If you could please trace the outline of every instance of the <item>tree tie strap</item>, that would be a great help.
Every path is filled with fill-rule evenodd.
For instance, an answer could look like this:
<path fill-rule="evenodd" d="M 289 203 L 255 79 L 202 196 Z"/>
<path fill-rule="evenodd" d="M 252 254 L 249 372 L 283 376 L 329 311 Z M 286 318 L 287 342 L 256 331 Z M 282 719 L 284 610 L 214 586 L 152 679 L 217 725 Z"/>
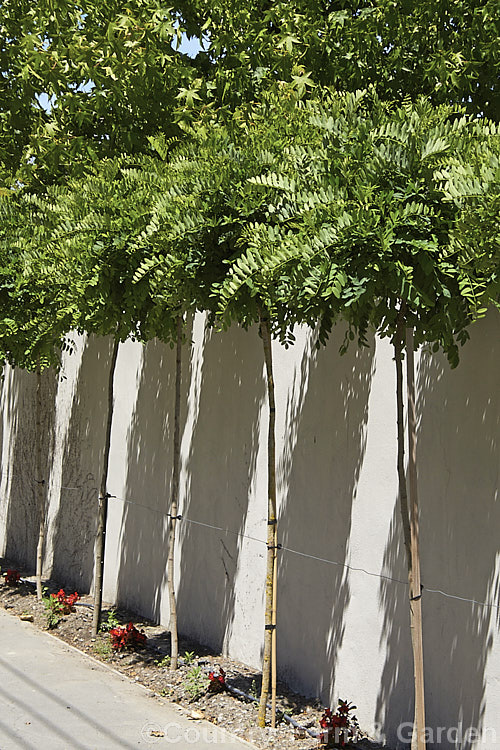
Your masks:
<path fill-rule="evenodd" d="M 422 597 L 422 593 L 424 589 L 424 587 L 421 583 L 420 590 L 421 588 L 420 594 L 410 597 L 410 601 L 416 601 L 421 599 Z"/>

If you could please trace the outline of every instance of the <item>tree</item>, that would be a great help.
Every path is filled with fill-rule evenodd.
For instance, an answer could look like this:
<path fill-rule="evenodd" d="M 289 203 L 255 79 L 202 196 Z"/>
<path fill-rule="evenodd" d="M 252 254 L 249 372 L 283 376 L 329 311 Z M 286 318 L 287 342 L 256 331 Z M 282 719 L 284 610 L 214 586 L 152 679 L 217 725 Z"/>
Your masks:
<path fill-rule="evenodd" d="M 128 0 L 124 3 L 106 3 L 101 0 L 58 3 L 42 0 L 34 4 L 22 0 L 17 3 L 3 3 L 0 30 L 0 69 L 2 73 L 2 85 L 0 89 L 0 179 L 9 186 L 16 177 L 33 190 L 42 190 L 48 184 L 64 181 L 71 175 L 83 174 L 98 158 L 148 150 L 148 136 L 160 131 L 170 135 L 178 131 L 175 121 L 175 108 L 183 102 L 176 99 L 181 88 L 189 88 L 189 81 L 198 76 L 191 59 L 177 50 L 184 28 L 181 16 L 177 7 L 164 8 L 158 0 Z"/>
<path fill-rule="evenodd" d="M 93 629 L 95 634 L 99 626 L 104 558 L 104 541 L 108 493 L 107 484 L 113 402 L 113 381 L 119 343 L 129 337 L 140 337 L 140 323 L 146 298 L 132 281 L 136 266 L 136 257 L 127 251 L 132 238 L 142 231 L 147 222 L 150 203 L 147 193 L 134 192 L 134 202 L 130 200 L 130 187 L 123 178 L 119 164 L 103 160 L 93 174 L 79 180 L 72 179 L 65 188 L 51 185 L 43 195 L 34 196 L 24 195 L 24 204 L 36 207 L 36 221 L 43 230 L 38 232 L 30 221 L 25 226 L 25 283 L 38 291 L 44 323 L 49 332 L 66 334 L 73 330 L 104 336 L 111 335 L 114 341 L 111 355 L 108 382 L 108 402 L 99 503 L 99 512 L 94 589 L 95 595 Z"/>
<path fill-rule="evenodd" d="M 140 169 L 130 171 L 129 176 L 147 182 L 156 202 L 155 213 L 142 239 L 145 256 L 135 278 L 139 282 L 147 281 L 152 305 L 145 323 L 146 333 L 168 340 L 172 337 L 172 311 L 176 309 L 178 315 L 194 309 L 207 311 L 212 322 L 217 311 L 224 309 L 219 324 L 226 328 L 234 320 L 246 327 L 258 322 L 263 345 L 269 395 L 268 478 L 268 568 L 266 590 L 266 648 L 264 663 L 260 721 L 264 723 L 269 681 L 269 670 L 276 625 L 273 611 L 277 542 L 274 454 L 274 389 L 272 369 L 271 333 L 279 327 L 275 316 L 271 318 L 256 289 L 245 288 L 228 296 L 224 290 L 229 262 L 239 257 L 244 264 L 246 245 L 244 231 L 254 219 L 261 218 L 265 209 L 265 196 L 249 182 L 249 177 L 260 173 L 264 164 L 271 162 L 274 139 L 278 137 L 281 149 L 292 132 L 286 125 L 286 119 L 274 119 L 275 130 L 268 132 L 263 127 L 268 110 L 260 110 L 253 118 L 254 106 L 237 111 L 233 121 L 225 126 L 214 121 L 186 129 L 186 137 L 193 140 L 181 146 L 156 140 L 155 144 L 166 164 L 160 170 L 145 159 Z M 265 145 L 260 139 L 264 133 L 266 137 Z"/>
<path fill-rule="evenodd" d="M 320 321 L 319 343 L 324 343 L 335 320 L 341 316 L 350 326 L 346 343 L 357 335 L 363 344 L 370 326 L 382 336 L 390 336 L 395 349 L 397 376 L 398 438 L 398 468 L 402 517 L 407 551 L 416 698 L 414 747 L 423 748 L 425 721 L 415 446 L 416 442 L 413 348 L 427 343 L 446 352 L 453 367 L 458 363 L 458 345 L 467 341 L 469 324 L 481 312 L 477 307 L 479 283 L 473 280 L 457 240 L 457 229 L 464 220 L 462 203 L 450 201 L 442 185 L 443 175 L 465 169 L 472 151 L 494 181 L 496 158 L 488 148 L 489 138 L 497 136 L 494 124 L 472 120 L 450 106 L 434 107 L 423 99 L 392 111 L 371 92 L 328 96 L 323 103 L 309 102 L 310 120 L 322 133 L 322 146 L 311 149 L 293 146 L 295 165 L 286 151 L 271 170 L 250 179 L 267 193 L 273 187 L 276 197 L 268 202 L 266 215 L 246 228 L 247 254 L 235 260 L 228 276 L 227 297 L 240 287 L 257 288 L 287 310 L 287 320 Z M 404 452 L 401 360 L 405 349 L 407 355 L 409 426 L 409 507 L 407 500 Z M 481 223 L 481 244 L 474 250 L 474 259 L 489 250 L 492 240 Z M 292 217 L 290 222 L 271 226 L 277 215 Z M 485 211 L 491 211 L 491 202 L 483 201 Z M 477 171 L 469 164 L 477 182 Z M 482 185 L 481 196 L 489 191 Z"/>
<path fill-rule="evenodd" d="M 66 334 L 74 324 L 75 308 L 60 309 L 55 303 L 59 289 L 55 278 L 51 301 L 47 296 L 37 274 L 33 274 L 28 248 L 46 241 L 52 229 L 48 216 L 35 202 L 26 200 L 19 191 L 7 191 L 0 199 L 0 214 L 2 218 L 0 233 L 1 279 L 0 302 L 1 317 L 0 330 L 0 348 L 2 361 L 29 371 L 36 371 L 36 435 L 35 439 L 36 473 L 35 479 L 39 530 L 36 555 L 36 583 L 38 600 L 42 600 L 42 570 L 46 528 L 47 482 L 42 457 L 43 438 L 41 428 L 42 403 L 41 380 L 41 371 L 51 366 L 57 369 Z"/>
<path fill-rule="evenodd" d="M 160 130 L 170 134 L 178 132 L 174 112 L 181 82 L 187 85 L 196 73 L 189 58 L 178 51 L 183 29 L 179 12 L 175 8 L 165 9 L 155 0 L 129 0 L 126 5 L 89 0 L 83 3 L 54 3 L 50 0 L 41 0 L 34 5 L 23 1 L 19 3 L 3 3 L 0 30 L 0 189 L 14 202 L 12 192 L 44 195 L 37 211 L 54 198 L 46 195 L 47 186 L 65 184 L 71 176 L 81 176 L 92 169 L 97 160 L 124 152 L 137 153 L 148 149 L 148 136 Z M 40 529 L 37 559 L 37 591 L 41 598 L 41 561 L 45 531 L 44 486 L 39 484 Z M 37 349 L 35 343 L 42 338 L 38 328 L 21 316 L 24 327 L 34 332 L 33 340 L 26 336 L 27 351 L 23 353 L 23 366 L 29 366 L 30 352 Z M 57 320 L 42 314 L 41 327 L 50 338 L 49 328 L 53 325 L 60 330 L 63 312 L 59 311 Z M 7 312 L 8 325 L 20 335 L 18 320 Z M 43 304 L 59 305 L 55 297 L 43 293 Z M 41 238 L 36 223 L 34 237 L 43 244 L 47 237 Z M 40 389 L 38 385 L 37 413 L 40 413 Z M 47 232 L 52 218 L 46 212 Z M 43 353 L 37 374 L 44 365 Z"/>
<path fill-rule="evenodd" d="M 224 256 L 223 228 L 217 228 L 220 222 L 215 211 L 210 214 L 208 207 L 217 196 L 213 189 L 219 178 L 215 165 L 203 161 L 203 135 L 192 144 L 169 144 L 159 137 L 153 141 L 160 159 L 144 158 L 139 167 L 125 172 L 129 181 L 138 185 L 140 190 L 147 190 L 153 201 L 153 210 L 148 225 L 135 244 L 133 250 L 141 260 L 133 281 L 148 289 L 149 310 L 142 324 L 143 337 L 148 338 L 156 337 L 176 346 L 176 365 L 171 498 L 169 512 L 170 522 L 168 546 L 167 579 L 170 605 L 171 667 L 176 670 L 178 657 L 177 611 L 174 578 L 174 556 L 178 510 L 180 470 L 180 424 L 183 329 L 185 317 L 197 309 L 206 310 L 214 307 L 209 294 L 213 282 L 223 271 L 222 263 Z"/>

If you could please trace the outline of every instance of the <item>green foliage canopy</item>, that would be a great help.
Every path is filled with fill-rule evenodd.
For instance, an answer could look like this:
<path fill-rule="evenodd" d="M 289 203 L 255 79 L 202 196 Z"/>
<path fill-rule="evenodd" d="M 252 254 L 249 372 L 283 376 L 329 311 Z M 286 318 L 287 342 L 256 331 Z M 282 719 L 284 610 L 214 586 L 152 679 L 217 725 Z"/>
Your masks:
<path fill-rule="evenodd" d="M 194 0 L 185 7 L 184 14 L 197 29 L 197 36 L 205 40 L 205 49 L 198 57 L 215 84 L 217 100 L 223 103 L 240 102 L 245 98 L 257 97 L 262 80 L 286 80 L 298 90 L 329 86 L 354 91 L 375 84 L 381 98 L 398 101 L 407 95 L 415 98 L 423 94 L 436 104 L 453 102 L 466 106 L 470 112 L 497 118 L 500 110 L 499 88 L 500 54 L 500 11 L 496 0 L 427 0 L 423 2 L 384 0 L 337 0 L 333 1 L 299 0 L 295 2 L 260 0 L 251 4 L 236 3 L 232 0 Z"/>
<path fill-rule="evenodd" d="M 491 235 L 489 224 L 482 220 L 482 211 L 494 223 L 498 194 L 497 126 L 486 121 L 478 121 L 446 104 L 436 108 L 423 98 L 392 110 L 371 91 L 352 94 L 331 94 L 288 113 L 308 135 L 301 141 L 283 141 L 271 161 L 248 173 L 249 182 L 262 191 L 264 209 L 260 218 L 246 223 L 238 243 L 246 250 L 234 259 L 221 289 L 222 310 L 238 304 L 242 293 L 258 295 L 270 309 L 287 310 L 278 316 L 288 323 L 321 321 L 319 341 L 324 342 L 335 319 L 342 316 L 363 341 L 369 325 L 383 335 L 394 336 L 403 304 L 405 324 L 414 327 L 416 344 L 430 343 L 445 350 L 453 366 L 458 362 L 458 344 L 465 341 L 470 320 L 485 313 L 477 295 L 498 278 L 490 262 L 485 280 L 485 263 L 479 271 L 475 259 L 483 254 L 498 259 L 498 233 Z M 481 181 L 482 188 L 475 196 L 477 229 L 469 261 L 459 237 L 472 208 L 464 188 L 453 200 L 445 177 L 469 169 L 469 181 Z M 255 142 L 266 143 L 265 131 L 272 133 L 271 119 L 281 120 L 285 113 L 277 107 L 274 113 L 266 112 Z M 277 150 L 280 142 L 273 136 Z"/>
<path fill-rule="evenodd" d="M 182 18 L 175 8 L 166 8 L 157 0 L 127 0 L 123 3 L 88 0 L 79 3 L 55 0 L 6 0 L 2 4 L 0 27 L 0 177 L 4 183 L 11 184 L 13 175 L 17 175 L 27 184 L 37 188 L 85 171 L 92 162 L 105 156 L 148 149 L 147 137 L 159 131 L 170 134 L 177 130 L 174 113 L 180 88 L 186 87 L 197 74 L 190 59 L 177 49 L 183 31 Z"/>

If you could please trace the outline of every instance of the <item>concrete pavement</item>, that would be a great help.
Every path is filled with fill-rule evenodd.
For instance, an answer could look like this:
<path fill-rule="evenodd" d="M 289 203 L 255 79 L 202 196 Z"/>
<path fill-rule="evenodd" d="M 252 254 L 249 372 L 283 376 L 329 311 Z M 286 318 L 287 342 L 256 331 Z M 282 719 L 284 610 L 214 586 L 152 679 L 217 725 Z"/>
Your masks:
<path fill-rule="evenodd" d="M 208 722 L 191 720 L 174 705 L 151 697 L 146 689 L 54 637 L 2 611 L 0 615 L 0 750 L 125 750 L 131 748 L 195 748 L 199 750 L 243 750 L 253 746 L 232 736 Z"/>

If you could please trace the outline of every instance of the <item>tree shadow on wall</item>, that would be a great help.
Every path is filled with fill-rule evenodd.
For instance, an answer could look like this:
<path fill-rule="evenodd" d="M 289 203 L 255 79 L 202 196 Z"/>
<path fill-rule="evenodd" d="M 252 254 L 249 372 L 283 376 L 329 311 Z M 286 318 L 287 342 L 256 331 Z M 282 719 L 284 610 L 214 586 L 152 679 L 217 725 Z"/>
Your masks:
<path fill-rule="evenodd" d="M 380 600 L 383 611 L 383 623 L 381 637 L 381 648 L 386 650 L 386 661 L 382 673 L 376 709 L 376 721 L 380 727 L 380 731 L 386 738 L 390 747 L 397 745 L 397 727 L 406 722 L 413 722 L 414 705 L 413 666 L 411 647 L 408 590 L 408 571 L 403 536 L 403 529 L 398 498 L 394 509 L 387 543 L 383 561 L 383 574 L 396 580 L 380 579 Z"/>
<path fill-rule="evenodd" d="M 145 345 L 135 408 L 127 438 L 127 473 L 125 487 L 125 502 L 122 516 L 120 558 L 117 582 L 117 602 L 158 622 L 164 620 L 161 603 L 163 586 L 166 580 L 166 567 L 168 552 L 168 514 L 171 498 L 172 463 L 176 352 L 156 339 Z M 188 361 L 190 345 L 184 344 L 182 354 L 181 436 L 184 428 L 187 386 L 190 376 Z"/>
<path fill-rule="evenodd" d="M 224 650 L 231 636 L 235 604 L 235 580 L 242 541 L 236 534 L 244 531 L 251 487 L 255 473 L 258 448 L 260 407 L 265 396 L 265 384 L 263 376 L 263 347 L 255 326 L 247 332 L 234 327 L 224 334 L 206 331 L 203 353 L 198 410 L 186 463 L 186 482 L 183 514 L 194 521 L 211 524 L 235 532 L 230 534 L 181 521 L 182 552 L 180 580 L 177 597 L 180 629 L 187 635 L 215 649 Z"/>
<path fill-rule="evenodd" d="M 319 696 L 328 704 L 334 691 L 336 659 L 344 636 L 344 614 L 350 599 L 348 575 L 342 564 L 346 562 L 351 525 L 351 511 L 364 454 L 369 394 L 372 375 L 374 344 L 364 350 L 352 346 L 343 357 L 338 353 L 343 334 L 337 329 L 327 347 L 312 355 L 307 346 L 288 397 L 285 448 L 279 467 L 280 493 L 283 497 L 278 528 L 279 541 L 287 548 L 340 563 L 335 565 L 309 559 L 284 550 L 279 552 L 278 605 L 278 661 L 280 676 L 294 689 Z"/>
<path fill-rule="evenodd" d="M 41 435 L 37 436 L 36 423 L 37 379 L 36 374 L 17 369 L 10 369 L 3 387 L 3 406 L 10 432 L 8 454 L 2 462 L 2 479 L 2 486 L 8 487 L 8 496 L 2 499 L 7 506 L 5 526 L 5 556 L 31 569 L 36 566 L 36 553 L 40 521 L 37 499 L 37 481 L 45 481 L 45 490 L 48 484 L 49 462 L 53 445 L 55 403 L 58 379 L 57 372 L 53 369 L 47 369 L 42 373 L 41 388 L 42 406 L 41 425 Z M 42 440 L 42 472 L 43 476 L 39 477 L 36 461 L 38 439 Z"/>
<path fill-rule="evenodd" d="M 93 576 L 94 546 L 97 524 L 99 478 L 102 469 L 107 411 L 107 393 L 110 361 L 113 342 L 111 338 L 97 337 L 87 337 L 84 344 L 67 429 L 62 462 L 61 495 L 53 528 L 53 560 L 52 575 L 57 580 L 82 592 L 90 590 Z"/>
<path fill-rule="evenodd" d="M 418 378 L 418 457 L 421 530 L 422 581 L 425 587 L 480 601 L 500 603 L 499 582 L 496 578 L 500 505 L 498 494 L 500 458 L 500 414 L 498 317 L 495 313 L 471 329 L 471 340 L 461 352 L 461 362 L 457 370 L 451 370 L 443 357 L 425 353 L 421 356 Z M 434 730 L 434 739 L 437 747 L 437 727 L 462 728 L 462 741 L 453 733 L 443 733 L 439 747 L 467 750 L 474 744 L 467 735 L 468 728 L 482 729 L 486 702 L 486 665 L 492 646 L 497 610 L 443 597 L 439 593 L 423 592 L 423 616 L 427 726 Z M 379 699 L 379 717 L 386 728 L 389 740 L 400 721 L 413 721 L 413 674 L 409 630 L 407 588 L 383 582 L 380 592 L 386 612 L 387 661 Z M 405 577 L 406 568 L 399 524 L 395 524 L 387 549 L 387 570 L 397 577 Z"/>

